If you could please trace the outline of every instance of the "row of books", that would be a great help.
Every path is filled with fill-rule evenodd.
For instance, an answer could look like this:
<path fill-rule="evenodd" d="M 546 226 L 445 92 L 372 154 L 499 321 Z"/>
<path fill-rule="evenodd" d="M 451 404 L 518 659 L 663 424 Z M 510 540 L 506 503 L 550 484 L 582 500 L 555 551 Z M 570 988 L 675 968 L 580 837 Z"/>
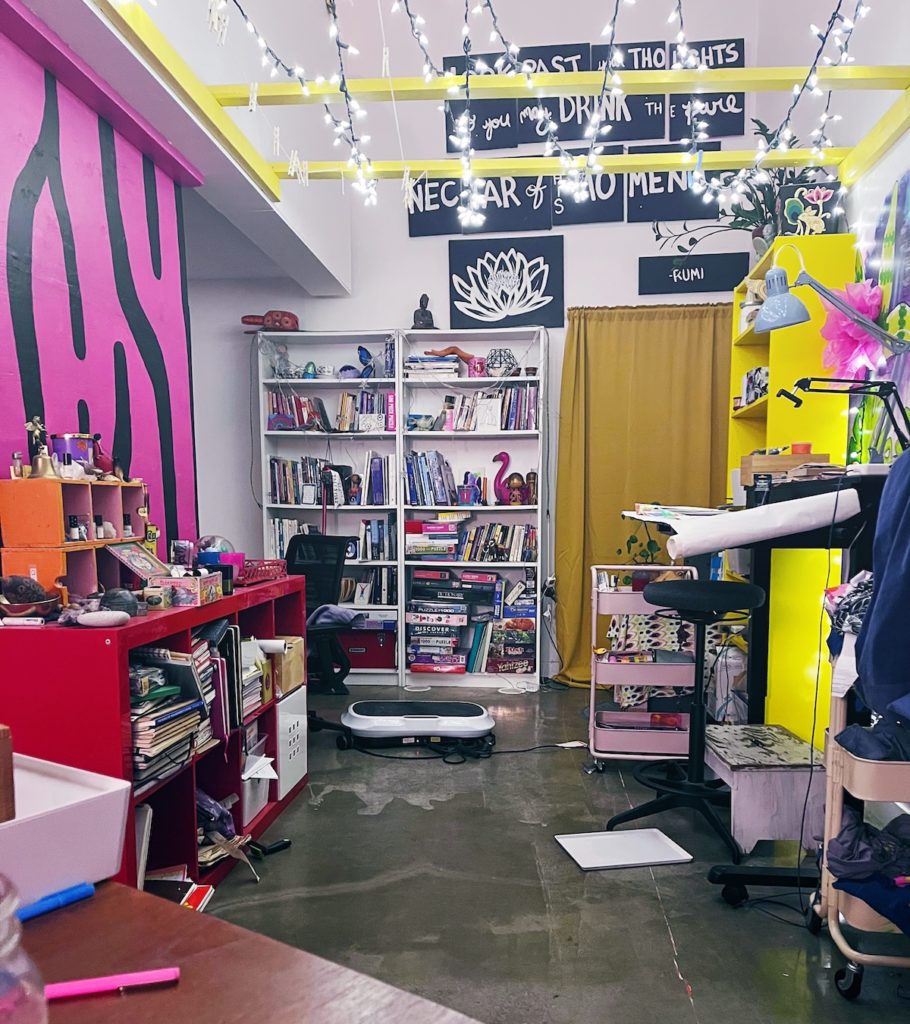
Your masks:
<path fill-rule="evenodd" d="M 374 560 L 393 560 L 397 558 L 397 534 L 396 515 L 394 511 L 384 518 L 380 517 L 361 520 L 357 543 L 357 550 L 356 559 L 365 561 Z"/>
<path fill-rule="evenodd" d="M 396 398 L 394 392 L 390 391 L 377 392 L 362 390 L 356 393 L 343 392 L 339 398 L 339 410 L 335 425 L 338 432 L 364 432 L 371 433 L 396 430 L 397 422 Z"/>
<path fill-rule="evenodd" d="M 405 523 L 405 555 L 411 559 L 474 562 L 533 562 L 537 560 L 538 538 L 537 528 L 528 524 L 508 524 L 492 522 L 470 528 L 459 534 L 457 522 L 435 520 L 415 521 Z"/>
<path fill-rule="evenodd" d="M 340 599 L 342 603 L 352 603 L 356 605 L 368 605 L 372 604 L 395 605 L 398 599 L 398 569 L 390 567 L 377 567 L 366 571 L 361 579 L 342 577 Z"/>
<path fill-rule="evenodd" d="M 533 572 L 529 570 L 524 580 L 509 585 L 498 574 L 466 571 L 458 575 L 448 569 L 414 569 L 411 591 L 405 614 L 408 666 L 412 672 L 463 674 L 468 672 L 533 673 L 536 669 L 536 633 L 537 607 Z"/>
<path fill-rule="evenodd" d="M 332 424 L 322 399 L 317 396 L 307 397 L 294 392 L 266 389 L 267 426 L 271 430 L 310 430 L 328 433 L 332 431 Z"/>
<path fill-rule="evenodd" d="M 413 452 L 405 455 L 405 466 L 407 482 L 408 500 L 410 505 L 432 505 L 455 506 L 457 502 L 457 491 L 453 473 L 449 463 L 440 452 L 433 450 L 424 452 Z"/>
<path fill-rule="evenodd" d="M 504 431 L 533 431 L 538 429 L 538 408 L 539 386 L 535 381 L 518 384 L 509 384 L 502 389 L 500 427 Z"/>
<path fill-rule="evenodd" d="M 395 455 L 381 455 L 372 450 L 365 453 L 362 476 L 355 502 L 352 496 L 348 504 L 357 505 L 385 505 L 393 502 L 395 491 Z"/>
<path fill-rule="evenodd" d="M 289 518 L 276 518 L 269 521 L 270 539 L 270 557 L 277 558 L 284 558 L 291 538 L 300 532 L 308 532 L 307 524 L 302 523 L 298 520 Z"/>
<path fill-rule="evenodd" d="M 275 503 L 297 505 L 316 505 L 321 500 L 321 474 L 326 464 L 325 460 L 309 456 L 293 459 L 269 456 L 270 502 Z"/>
<path fill-rule="evenodd" d="M 459 366 L 459 357 L 455 355 L 443 356 L 411 355 L 404 360 L 403 369 L 405 377 L 412 379 L 423 379 L 434 380 L 440 378 L 453 378 L 458 376 Z"/>

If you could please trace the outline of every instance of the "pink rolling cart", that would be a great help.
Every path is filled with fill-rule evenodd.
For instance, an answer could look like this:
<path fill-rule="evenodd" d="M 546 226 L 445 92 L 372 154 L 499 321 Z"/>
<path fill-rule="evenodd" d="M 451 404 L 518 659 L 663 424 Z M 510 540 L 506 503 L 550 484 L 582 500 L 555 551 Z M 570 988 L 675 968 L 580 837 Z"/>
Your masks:
<path fill-rule="evenodd" d="M 592 647 L 589 728 L 589 750 L 596 764 L 601 767 L 608 760 L 664 760 L 670 757 L 685 758 L 688 750 L 689 714 L 641 711 L 636 709 L 613 711 L 597 710 L 597 684 L 641 686 L 694 688 L 695 661 L 677 663 L 615 664 L 595 654 L 595 650 L 604 646 L 605 618 L 626 615 L 657 616 L 659 609 L 645 601 L 644 594 L 621 582 L 633 572 L 646 572 L 655 580 L 670 568 L 685 572 L 690 579 L 697 579 L 696 569 L 690 566 L 642 565 L 596 565 L 591 567 Z M 615 576 L 620 582 L 616 589 L 607 589 L 604 582 Z"/>

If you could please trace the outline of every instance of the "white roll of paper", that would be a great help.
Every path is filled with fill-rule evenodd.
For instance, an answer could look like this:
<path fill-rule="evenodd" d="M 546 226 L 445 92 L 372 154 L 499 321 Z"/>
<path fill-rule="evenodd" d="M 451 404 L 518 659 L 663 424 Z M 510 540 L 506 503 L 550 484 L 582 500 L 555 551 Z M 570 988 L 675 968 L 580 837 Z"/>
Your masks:
<path fill-rule="evenodd" d="M 256 642 L 264 653 L 269 654 L 283 654 L 287 652 L 288 648 L 286 641 L 279 639 L 257 639 Z"/>
<path fill-rule="evenodd" d="M 709 517 L 681 517 L 673 520 L 671 524 L 676 533 L 667 540 L 667 552 L 675 559 L 744 546 L 757 542 L 804 532 L 842 522 L 860 513 L 860 504 L 857 491 L 852 488 L 836 492 L 765 505 L 761 507 Z"/>

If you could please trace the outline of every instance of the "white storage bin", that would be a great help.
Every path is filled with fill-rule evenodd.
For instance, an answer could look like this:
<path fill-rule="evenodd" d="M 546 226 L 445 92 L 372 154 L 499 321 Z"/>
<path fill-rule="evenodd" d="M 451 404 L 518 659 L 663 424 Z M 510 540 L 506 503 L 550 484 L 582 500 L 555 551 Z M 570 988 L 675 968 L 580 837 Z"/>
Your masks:
<path fill-rule="evenodd" d="M 94 883 L 113 876 L 120 868 L 131 790 L 131 783 L 15 753 L 13 757 L 16 815 L 13 820 L 0 824 L 0 871 L 12 880 L 24 905 L 81 882 Z"/>
<path fill-rule="evenodd" d="M 307 711 L 307 689 L 304 685 L 279 701 L 277 708 L 278 728 L 278 798 L 283 800 L 307 773 L 307 740 L 308 734 Z"/>

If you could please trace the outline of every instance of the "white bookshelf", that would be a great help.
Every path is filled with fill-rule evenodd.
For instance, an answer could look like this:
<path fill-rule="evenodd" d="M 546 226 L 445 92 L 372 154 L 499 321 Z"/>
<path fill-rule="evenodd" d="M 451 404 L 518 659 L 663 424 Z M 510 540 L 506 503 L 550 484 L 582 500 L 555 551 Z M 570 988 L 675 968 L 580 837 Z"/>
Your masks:
<path fill-rule="evenodd" d="M 468 331 L 260 332 L 258 379 L 263 507 L 263 537 L 266 556 L 273 556 L 271 523 L 276 517 L 321 526 L 323 506 L 274 502 L 270 490 L 269 457 L 296 458 L 311 456 L 350 466 L 359 473 L 367 450 L 394 456 L 395 480 L 390 482 L 390 501 L 381 505 L 327 507 L 327 532 L 347 536 L 356 534 L 361 519 L 397 513 L 397 560 L 348 560 L 344 574 L 357 576 L 361 570 L 383 567 L 398 569 L 398 602 L 394 605 L 368 604 L 361 610 L 397 613 L 398 670 L 366 669 L 351 672 L 349 684 L 398 685 L 408 689 L 443 687 L 483 687 L 516 691 L 537 690 L 541 676 L 542 586 L 547 574 L 543 560 L 548 549 L 545 511 L 547 507 L 548 359 L 546 331 L 535 327 Z M 525 568 L 535 567 L 537 614 L 535 674 L 484 673 L 438 674 L 413 673 L 407 668 L 404 617 L 413 569 L 433 567 L 496 572 L 509 584 L 524 578 Z M 509 472 L 537 472 L 538 496 L 535 504 L 471 506 L 466 528 L 490 522 L 524 522 L 537 528 L 539 558 L 536 562 L 423 561 L 405 557 L 405 522 L 460 508 L 447 505 L 409 505 L 404 466 L 407 453 L 438 449 L 450 464 L 458 484 L 467 470 L 488 476 L 493 503 L 492 484 L 500 465 L 492 462 L 493 455 L 506 450 L 510 457 Z M 394 392 L 397 412 L 397 430 L 377 432 L 333 432 L 268 429 L 268 390 L 294 394 L 319 393 L 331 422 L 337 414 L 340 394 L 362 389 Z M 538 385 L 538 429 L 494 431 L 428 431 L 407 429 L 408 412 L 438 413 L 446 395 L 470 394 L 518 383 Z M 460 363 L 458 378 L 408 380 L 403 369 L 406 356 L 452 345 L 483 357 L 493 348 L 510 348 L 521 368 L 521 377 L 466 377 L 466 368 Z M 301 367 L 310 361 L 338 369 L 346 363 L 359 369 L 358 344 L 381 358 L 386 339 L 396 340 L 395 376 L 341 379 L 276 377 L 269 346 L 286 346 L 290 362 Z"/>

